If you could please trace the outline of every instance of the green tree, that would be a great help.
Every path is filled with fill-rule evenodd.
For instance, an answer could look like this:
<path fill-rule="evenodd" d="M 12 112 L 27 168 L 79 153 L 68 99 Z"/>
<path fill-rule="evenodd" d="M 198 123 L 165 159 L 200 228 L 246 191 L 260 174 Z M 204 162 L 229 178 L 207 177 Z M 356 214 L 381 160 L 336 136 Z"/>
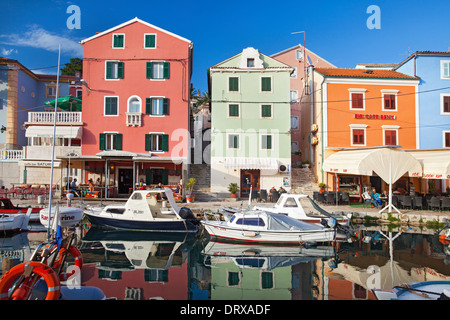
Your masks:
<path fill-rule="evenodd" d="M 65 67 L 61 68 L 61 75 L 70 75 L 74 76 L 77 71 L 81 73 L 79 74 L 82 75 L 82 59 L 78 58 L 71 58 L 69 63 L 67 63 L 66 62 Z"/>

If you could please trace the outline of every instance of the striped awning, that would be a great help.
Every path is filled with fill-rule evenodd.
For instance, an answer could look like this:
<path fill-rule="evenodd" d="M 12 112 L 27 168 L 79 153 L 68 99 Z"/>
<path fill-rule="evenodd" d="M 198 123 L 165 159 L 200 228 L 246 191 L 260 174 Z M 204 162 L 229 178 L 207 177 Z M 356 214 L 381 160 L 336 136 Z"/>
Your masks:
<path fill-rule="evenodd" d="M 278 170 L 278 160 L 273 158 L 257 158 L 235 157 L 229 157 L 225 159 L 225 168 L 230 169 L 241 169 L 258 170 L 256 169 L 263 170 Z"/>

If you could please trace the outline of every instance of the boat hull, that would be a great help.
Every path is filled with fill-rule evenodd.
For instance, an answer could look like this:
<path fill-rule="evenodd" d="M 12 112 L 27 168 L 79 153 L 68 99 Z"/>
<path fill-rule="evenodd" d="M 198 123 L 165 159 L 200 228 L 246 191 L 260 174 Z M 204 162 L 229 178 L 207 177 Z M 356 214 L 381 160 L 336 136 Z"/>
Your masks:
<path fill-rule="evenodd" d="M 11 214 L 13 215 L 5 216 L 7 215 L 0 216 L 0 233 L 3 234 L 8 235 L 27 230 L 26 226 L 28 225 L 28 221 L 26 221 L 30 218 L 28 217 L 24 214 Z"/>
<path fill-rule="evenodd" d="M 211 237 L 220 239 L 224 241 L 228 241 L 246 243 L 262 243 L 269 244 L 292 245 L 300 245 L 309 242 L 324 242 L 333 241 L 335 237 L 335 233 L 333 229 L 329 229 L 313 231 L 312 230 L 304 231 L 277 231 L 255 230 L 247 230 L 231 228 L 223 224 L 210 222 L 206 221 L 202 221 L 202 223 Z"/>
<path fill-rule="evenodd" d="M 424 281 L 422 282 L 415 282 L 400 286 L 390 290 L 373 289 L 372 291 L 378 300 L 436 300 L 440 298 L 442 293 L 446 291 L 447 300 L 450 293 L 450 281 Z"/>
<path fill-rule="evenodd" d="M 174 220 L 170 219 L 164 220 L 154 220 L 150 221 L 136 220 L 118 219 L 103 217 L 100 215 L 91 214 L 85 211 L 86 216 L 92 224 L 98 226 L 124 230 L 134 230 L 156 232 L 197 232 L 198 228 L 191 222 L 187 220 Z"/>

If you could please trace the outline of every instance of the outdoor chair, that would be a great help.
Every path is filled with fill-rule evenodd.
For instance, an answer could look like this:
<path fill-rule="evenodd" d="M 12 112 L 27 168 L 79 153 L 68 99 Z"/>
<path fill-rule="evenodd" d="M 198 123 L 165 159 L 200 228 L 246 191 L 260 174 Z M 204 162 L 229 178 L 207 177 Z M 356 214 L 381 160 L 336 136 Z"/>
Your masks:
<path fill-rule="evenodd" d="M 331 205 L 336 203 L 336 197 L 335 193 L 332 193 L 330 192 L 325 195 L 325 202 L 326 204 L 330 204 Z"/>
<path fill-rule="evenodd" d="M 435 210 L 433 209 L 436 208 L 439 210 L 441 209 L 440 206 L 440 198 L 436 197 L 432 197 L 430 202 L 430 206 L 429 206 L 431 210 Z"/>
<path fill-rule="evenodd" d="M 318 201 L 318 195 L 321 194 L 317 191 L 313 191 L 313 199 L 314 201 Z"/>
<path fill-rule="evenodd" d="M 325 195 L 323 193 L 319 193 L 317 197 L 317 201 L 321 203 L 324 203 L 325 201 Z"/>
<path fill-rule="evenodd" d="M 398 197 L 396 196 L 392 196 L 392 205 L 397 208 L 398 208 L 399 204 Z"/>
<path fill-rule="evenodd" d="M 12 188 L 10 188 L 7 193 L 8 193 L 9 197 L 11 198 L 15 197 L 16 192 L 16 188 L 14 187 Z"/>
<path fill-rule="evenodd" d="M 252 190 L 251 199 L 257 201 L 259 199 L 258 195 L 258 191 L 256 190 Z"/>
<path fill-rule="evenodd" d="M 345 192 L 343 192 L 342 195 L 341 199 L 341 203 L 344 203 L 349 204 L 350 200 L 349 197 L 349 193 Z"/>
<path fill-rule="evenodd" d="M 417 196 L 413 198 L 413 209 L 414 209 L 418 208 L 423 209 L 423 198 L 419 196 Z"/>
<path fill-rule="evenodd" d="M 28 199 L 28 197 L 32 195 L 32 189 L 30 188 L 26 188 L 28 189 L 24 189 L 23 192 L 23 196 Z"/>
<path fill-rule="evenodd" d="M 0 189 L 0 197 L 8 197 L 8 191 L 5 189 Z"/>
<path fill-rule="evenodd" d="M 267 190 L 265 189 L 261 189 L 260 192 L 260 199 L 259 197 L 260 201 L 268 202 L 267 201 L 267 196 L 268 198 Z"/>
<path fill-rule="evenodd" d="M 275 192 L 271 192 L 272 203 L 273 202 L 277 202 L 279 198 L 279 194 L 278 191 L 273 191 Z"/>
<path fill-rule="evenodd" d="M 444 210 L 450 210 L 450 199 L 449 197 L 445 197 L 444 199 L 443 197 L 441 209 Z"/>
<path fill-rule="evenodd" d="M 413 197 L 409 196 L 403 196 L 403 200 L 402 198 L 403 204 L 402 203 L 403 207 L 404 208 L 412 208 L 413 206 Z"/>

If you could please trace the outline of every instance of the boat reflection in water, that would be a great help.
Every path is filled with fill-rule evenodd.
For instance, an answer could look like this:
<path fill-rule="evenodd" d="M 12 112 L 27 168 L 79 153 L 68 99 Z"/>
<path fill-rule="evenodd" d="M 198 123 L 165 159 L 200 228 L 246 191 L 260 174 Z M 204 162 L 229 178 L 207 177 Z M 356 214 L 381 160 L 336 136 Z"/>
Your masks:
<path fill-rule="evenodd" d="M 186 261 L 188 254 L 196 240 L 195 236 L 190 233 L 174 233 L 127 231 L 104 229 L 92 227 L 82 239 L 81 250 L 85 261 L 81 280 L 83 285 L 99 286 L 104 291 L 107 299 L 127 300 L 132 299 L 140 300 L 155 299 L 168 299 L 187 300 L 188 286 L 188 269 Z"/>

